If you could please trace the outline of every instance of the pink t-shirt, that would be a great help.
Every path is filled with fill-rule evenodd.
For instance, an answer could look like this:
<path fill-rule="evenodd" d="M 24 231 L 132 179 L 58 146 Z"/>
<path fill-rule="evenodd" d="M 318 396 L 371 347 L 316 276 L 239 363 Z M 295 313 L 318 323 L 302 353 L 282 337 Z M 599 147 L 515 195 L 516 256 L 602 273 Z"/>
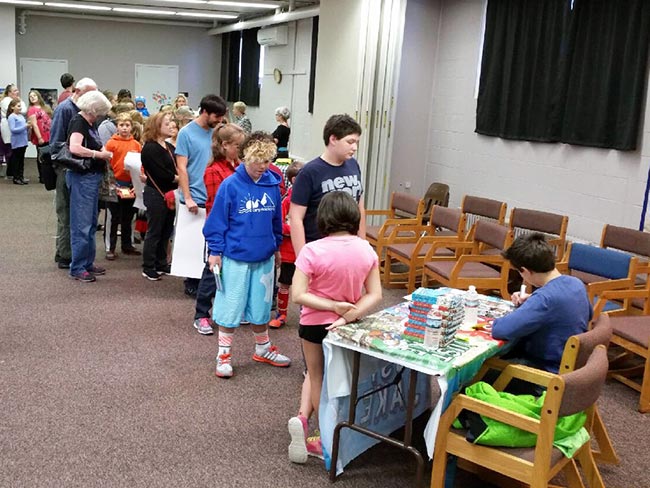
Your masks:
<path fill-rule="evenodd" d="M 372 268 L 378 266 L 378 259 L 377 255 L 368 242 L 356 236 L 347 235 L 343 236 L 330 236 L 306 244 L 302 249 L 295 262 L 296 267 L 309 278 L 308 292 L 324 298 L 355 303 L 361 298 L 365 281 Z M 334 312 L 318 310 L 303 306 L 301 312 L 300 325 L 321 325 L 333 323 L 339 316 Z"/>

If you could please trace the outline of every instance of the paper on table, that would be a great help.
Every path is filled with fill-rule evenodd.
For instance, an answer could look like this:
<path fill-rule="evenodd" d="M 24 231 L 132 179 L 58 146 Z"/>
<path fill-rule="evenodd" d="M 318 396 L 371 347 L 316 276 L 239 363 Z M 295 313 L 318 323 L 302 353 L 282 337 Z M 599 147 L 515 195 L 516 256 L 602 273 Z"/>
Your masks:
<path fill-rule="evenodd" d="M 177 216 L 172 257 L 171 275 L 192 278 L 200 279 L 205 265 L 204 256 L 205 242 L 202 231 L 206 218 L 206 212 L 205 208 L 198 208 L 198 212 L 196 215 L 189 212 L 186 205 L 178 205 Z"/>
<path fill-rule="evenodd" d="M 129 171 L 135 194 L 135 198 L 134 207 L 142 210 L 146 210 L 143 200 L 144 183 L 140 180 L 141 168 L 141 164 L 140 153 L 134 152 L 127 152 L 124 162 L 125 168 Z"/>

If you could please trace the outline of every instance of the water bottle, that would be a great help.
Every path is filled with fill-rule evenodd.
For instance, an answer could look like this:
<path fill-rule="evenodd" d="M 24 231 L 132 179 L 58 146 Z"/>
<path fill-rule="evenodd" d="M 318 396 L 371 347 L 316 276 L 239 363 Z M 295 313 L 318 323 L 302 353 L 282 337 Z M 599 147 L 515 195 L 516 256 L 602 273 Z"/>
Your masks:
<path fill-rule="evenodd" d="M 439 347 L 441 332 L 441 326 L 442 318 L 438 310 L 437 311 L 434 307 L 427 315 L 424 337 L 424 345 L 425 347 L 434 349 Z"/>
<path fill-rule="evenodd" d="M 464 325 L 472 326 L 476 325 L 478 317 L 478 301 L 479 301 L 475 286 L 471 285 L 470 284 L 469 289 L 465 294 L 464 301 Z"/>

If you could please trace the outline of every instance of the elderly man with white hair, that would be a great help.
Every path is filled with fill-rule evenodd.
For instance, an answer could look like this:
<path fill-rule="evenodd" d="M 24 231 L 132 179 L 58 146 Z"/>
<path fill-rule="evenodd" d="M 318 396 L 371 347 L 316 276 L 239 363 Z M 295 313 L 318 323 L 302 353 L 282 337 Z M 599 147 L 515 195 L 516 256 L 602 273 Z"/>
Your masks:
<path fill-rule="evenodd" d="M 100 91 L 90 91 L 78 98 L 77 103 L 80 112 L 72 118 L 68 127 L 70 154 L 89 160 L 83 169 L 67 169 L 66 180 L 70 196 L 70 231 L 72 258 L 70 269 L 70 277 L 81 282 L 94 282 L 95 276 L 105 274 L 105 269 L 94 264 L 95 256 L 95 234 L 97 226 L 99 189 L 103 178 L 103 174 L 107 169 L 107 161 L 111 159 L 112 153 L 104 148 L 98 134 L 96 124 L 97 119 L 106 115 L 112 106 L 109 101 Z"/>
<path fill-rule="evenodd" d="M 55 261 L 60 269 L 68 269 L 72 260 L 70 238 L 70 199 L 65 176 L 66 169 L 61 166 L 55 165 L 55 170 L 57 178 L 55 202 L 57 217 L 57 233 Z M 54 147 L 55 143 L 67 141 L 68 126 L 73 117 L 78 114 L 77 100 L 87 92 L 97 90 L 97 84 L 90 78 L 82 78 L 76 83 L 74 93 L 58 105 L 54 112 L 50 132 L 50 146 Z"/>

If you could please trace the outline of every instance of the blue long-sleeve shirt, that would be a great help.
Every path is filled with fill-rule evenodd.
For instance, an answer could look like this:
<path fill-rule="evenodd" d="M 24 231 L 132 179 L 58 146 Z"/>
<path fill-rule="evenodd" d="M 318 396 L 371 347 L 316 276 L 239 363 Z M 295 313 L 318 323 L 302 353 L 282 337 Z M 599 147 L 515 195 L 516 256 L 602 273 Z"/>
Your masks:
<path fill-rule="evenodd" d="M 23 115 L 11 113 L 8 118 L 8 122 L 11 133 L 11 148 L 17 148 L 28 146 L 28 134 L 27 123 Z"/>
<path fill-rule="evenodd" d="M 67 140 L 69 123 L 76 114 L 79 113 L 79 109 L 72 99 L 72 97 L 69 97 L 57 106 L 54 112 L 50 130 L 50 145 L 56 142 L 64 142 Z"/>
<path fill-rule="evenodd" d="M 536 367 L 550 372 L 557 373 L 566 341 L 569 337 L 586 331 L 593 312 L 583 283 L 575 277 L 562 275 L 552 280 L 537 290 L 519 307 L 511 313 L 494 321 L 492 331 L 493 338 L 519 341 L 518 348 Z"/>

